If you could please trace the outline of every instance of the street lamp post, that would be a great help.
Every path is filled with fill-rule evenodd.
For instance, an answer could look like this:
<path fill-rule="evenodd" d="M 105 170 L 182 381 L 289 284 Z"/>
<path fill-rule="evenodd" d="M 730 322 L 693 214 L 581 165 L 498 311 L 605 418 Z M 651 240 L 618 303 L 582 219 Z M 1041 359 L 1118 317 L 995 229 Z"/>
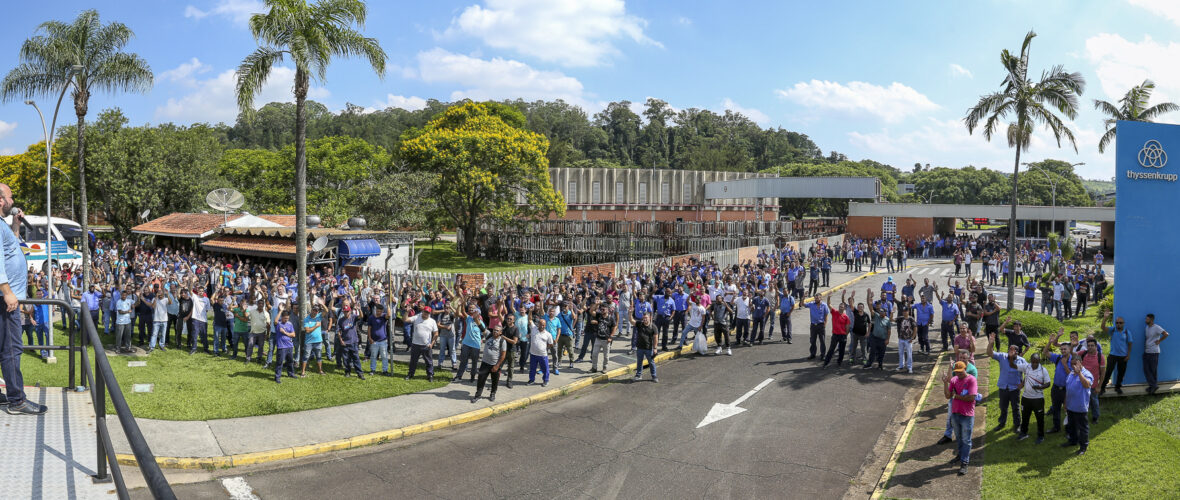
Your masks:
<path fill-rule="evenodd" d="M 25 104 L 32 106 L 36 111 L 41 121 L 46 145 L 46 162 L 47 168 L 45 242 L 47 291 L 51 299 L 54 292 L 53 284 L 52 247 L 51 176 L 53 168 L 52 163 L 52 153 L 53 135 L 56 129 L 56 121 L 64 95 L 73 82 L 73 76 L 84 68 L 80 65 L 72 65 L 67 75 L 67 82 L 63 85 L 56 104 L 50 127 L 46 128 L 44 117 L 41 111 L 34 101 L 26 99 Z M 53 341 L 53 323 L 51 318 L 47 327 L 49 346 Z M 48 362 L 53 363 L 55 359 L 53 351 L 49 351 Z M 88 235 L 83 235 L 83 244 L 89 244 Z"/>
<path fill-rule="evenodd" d="M 1056 182 L 1048 173 L 1044 168 L 1038 165 L 1029 163 L 1022 163 L 1030 169 L 1035 169 L 1042 172 L 1050 182 L 1051 186 L 1051 231 L 1056 231 L 1055 204 Z M 1086 164 L 1083 162 L 1071 164 L 1071 168 Z"/>

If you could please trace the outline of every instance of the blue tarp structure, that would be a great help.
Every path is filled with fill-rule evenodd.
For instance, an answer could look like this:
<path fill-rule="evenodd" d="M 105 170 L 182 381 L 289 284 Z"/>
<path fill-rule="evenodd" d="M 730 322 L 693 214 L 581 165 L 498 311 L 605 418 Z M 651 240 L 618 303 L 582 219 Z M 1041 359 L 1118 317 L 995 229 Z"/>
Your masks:
<path fill-rule="evenodd" d="M 338 255 L 343 265 L 362 265 L 367 258 L 380 255 L 381 250 L 380 246 L 376 240 L 372 239 L 355 239 L 353 240 L 339 240 Z"/>

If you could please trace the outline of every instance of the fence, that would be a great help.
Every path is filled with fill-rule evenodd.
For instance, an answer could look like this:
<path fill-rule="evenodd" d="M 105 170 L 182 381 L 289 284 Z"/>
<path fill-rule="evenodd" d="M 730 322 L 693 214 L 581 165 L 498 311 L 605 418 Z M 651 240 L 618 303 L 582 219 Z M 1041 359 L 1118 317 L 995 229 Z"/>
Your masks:
<path fill-rule="evenodd" d="M 797 251 L 805 252 L 822 242 L 836 247 L 842 243 L 844 235 L 836 235 L 802 240 L 781 241 L 720 251 L 681 254 L 672 256 L 625 260 L 616 262 L 490 273 L 451 273 L 424 271 L 407 271 L 389 274 L 379 279 L 386 280 L 398 291 L 404 284 L 430 284 L 431 289 L 438 289 L 440 284 L 451 288 L 461 283 L 468 289 L 476 289 L 486 287 L 498 288 L 506 284 L 535 284 L 539 281 L 547 281 L 556 276 L 560 279 L 569 276 L 579 279 L 590 274 L 620 276 L 628 274 L 633 271 L 648 271 L 662 265 L 688 264 L 694 260 L 714 263 L 723 267 L 739 265 L 746 261 L 756 259 L 760 252 L 789 247 Z"/>
<path fill-rule="evenodd" d="M 846 224 L 843 218 L 829 218 L 788 221 L 674 222 L 647 221 L 548 221 L 520 222 L 512 224 L 484 223 L 477 227 L 476 254 L 484 258 L 532 264 L 584 265 L 613 262 L 664 258 L 679 255 L 722 252 L 750 246 L 763 247 L 842 233 Z M 465 243 L 461 230 L 459 235 L 460 249 Z"/>

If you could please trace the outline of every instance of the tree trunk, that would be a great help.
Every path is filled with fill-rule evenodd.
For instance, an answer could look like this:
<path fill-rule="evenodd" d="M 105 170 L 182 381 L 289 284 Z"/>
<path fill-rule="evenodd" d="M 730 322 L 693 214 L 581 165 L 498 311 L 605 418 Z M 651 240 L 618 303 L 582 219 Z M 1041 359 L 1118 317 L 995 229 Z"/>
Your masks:
<path fill-rule="evenodd" d="M 476 232 L 477 226 L 474 218 L 465 224 L 463 234 L 464 238 L 464 247 L 463 249 L 465 257 L 469 260 L 475 258 L 476 254 L 476 240 L 477 242 Z"/>
<path fill-rule="evenodd" d="M 309 83 L 308 76 L 305 70 L 297 68 L 295 82 L 296 115 L 295 122 L 295 193 L 296 221 L 295 248 L 297 275 L 297 289 L 299 309 L 297 315 L 300 320 L 297 324 L 302 325 L 302 317 L 309 314 L 307 282 L 307 253 L 306 160 L 305 142 L 306 129 L 305 104 Z M 304 330 L 300 326 L 298 340 L 302 342 Z"/>
<path fill-rule="evenodd" d="M 87 189 L 85 173 L 85 143 L 84 139 L 85 119 L 88 109 L 88 94 L 82 90 L 74 94 L 77 122 L 77 160 L 79 184 L 80 210 L 80 223 L 82 235 L 82 243 L 80 249 L 82 253 L 82 279 L 81 290 L 88 290 L 90 270 L 89 228 L 87 198 Z"/>
<path fill-rule="evenodd" d="M 1015 261 L 1017 250 L 1016 241 L 1017 209 L 1018 183 L 1017 185 L 1019 171 L 1021 147 L 1018 142 L 1016 149 L 1016 153 L 1012 183 L 1011 211 L 1009 227 L 1008 262 L 1009 266 L 1007 278 L 1008 284 L 1007 309 L 1012 310 L 1014 306 L 1015 288 Z M 1022 126 L 1019 130 L 1023 130 Z"/>

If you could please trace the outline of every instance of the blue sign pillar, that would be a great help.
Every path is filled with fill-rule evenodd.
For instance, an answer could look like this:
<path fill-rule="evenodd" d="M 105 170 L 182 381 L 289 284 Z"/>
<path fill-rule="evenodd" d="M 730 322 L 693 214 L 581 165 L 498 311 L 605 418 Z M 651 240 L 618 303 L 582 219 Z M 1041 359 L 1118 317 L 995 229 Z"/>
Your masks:
<path fill-rule="evenodd" d="M 1180 125 L 1119 121 L 1116 126 L 1116 190 L 1117 194 L 1115 240 L 1118 269 L 1114 287 L 1115 293 L 1114 317 L 1123 317 L 1133 340 L 1125 383 L 1145 383 L 1143 365 L 1145 316 L 1150 313 L 1155 315 L 1155 322 L 1171 333 L 1180 333 L 1180 310 L 1173 295 L 1180 269 L 1180 224 L 1176 223 L 1180 215 L 1180 129 Z M 1180 337 L 1161 343 L 1158 370 L 1159 381 L 1180 380 Z"/>

